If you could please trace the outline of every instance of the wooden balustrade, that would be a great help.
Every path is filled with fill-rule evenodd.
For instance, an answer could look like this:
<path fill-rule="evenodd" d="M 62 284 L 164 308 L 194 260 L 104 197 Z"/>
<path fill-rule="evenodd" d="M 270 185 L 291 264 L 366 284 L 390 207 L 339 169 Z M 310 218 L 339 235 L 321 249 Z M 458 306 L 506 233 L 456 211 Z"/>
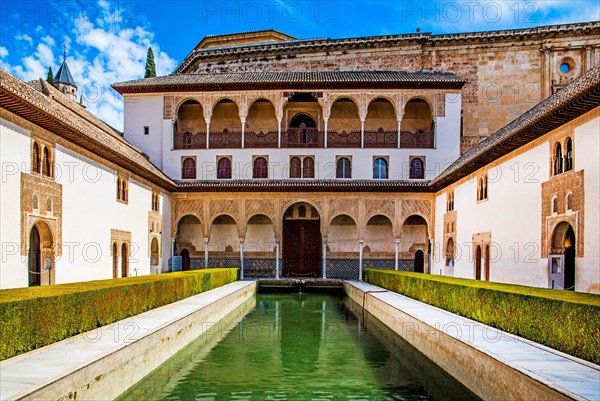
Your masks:
<path fill-rule="evenodd" d="M 434 131 L 423 131 L 415 133 L 407 131 L 401 131 L 400 144 L 400 148 L 434 148 Z"/>
<path fill-rule="evenodd" d="M 252 131 L 250 132 L 245 132 L 245 148 L 278 148 L 278 131 L 269 131 L 264 134 L 261 130 L 258 134 Z"/>

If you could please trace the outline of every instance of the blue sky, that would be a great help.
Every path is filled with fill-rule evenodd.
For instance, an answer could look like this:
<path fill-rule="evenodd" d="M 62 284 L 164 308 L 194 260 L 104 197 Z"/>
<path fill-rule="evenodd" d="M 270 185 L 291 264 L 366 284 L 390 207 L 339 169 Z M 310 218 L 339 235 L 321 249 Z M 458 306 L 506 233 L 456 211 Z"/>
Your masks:
<path fill-rule="evenodd" d="M 156 57 L 157 74 L 170 74 L 195 45 L 207 34 L 221 34 L 273 28 L 298 38 L 338 38 L 415 32 L 450 33 L 532 27 L 543 25 L 600 20 L 600 0 L 494 1 L 483 0 L 435 1 L 338 1 L 318 0 L 296 1 L 272 0 L 244 1 L 181 0 L 169 1 L 21 1 L 1 0 L 0 5 L 0 66 L 25 81 L 46 76 L 49 65 L 55 73 L 63 59 L 63 45 L 68 47 L 67 61 L 88 109 L 118 129 L 123 127 L 122 99 L 110 87 L 111 83 L 143 77 L 147 47 L 152 46 Z"/>

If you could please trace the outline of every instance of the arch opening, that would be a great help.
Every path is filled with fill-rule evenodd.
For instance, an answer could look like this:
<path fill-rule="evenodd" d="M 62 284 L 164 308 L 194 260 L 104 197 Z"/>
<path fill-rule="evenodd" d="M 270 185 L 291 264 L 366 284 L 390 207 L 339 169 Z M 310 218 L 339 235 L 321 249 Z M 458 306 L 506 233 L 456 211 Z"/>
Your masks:
<path fill-rule="evenodd" d="M 300 277 L 316 277 L 320 276 L 321 267 L 322 245 L 322 237 L 320 223 L 320 216 L 317 210 L 310 204 L 303 202 L 299 202 L 292 205 L 287 208 L 283 218 L 282 259 L 282 276 L 287 277 L 297 276 Z"/>

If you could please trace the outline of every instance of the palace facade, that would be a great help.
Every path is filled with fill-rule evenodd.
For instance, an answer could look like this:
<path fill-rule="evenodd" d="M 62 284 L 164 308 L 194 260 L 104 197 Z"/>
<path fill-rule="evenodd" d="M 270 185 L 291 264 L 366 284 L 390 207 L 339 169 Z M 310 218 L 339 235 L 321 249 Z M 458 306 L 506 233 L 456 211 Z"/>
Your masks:
<path fill-rule="evenodd" d="M 600 23 L 589 23 L 520 30 L 451 35 L 419 34 L 332 40 L 328 39 L 299 40 L 273 30 L 205 37 L 171 75 L 112 85 L 125 99 L 125 128 L 122 134 L 105 125 L 62 92 L 41 81 L 23 83 L 3 71 L 0 87 L 3 157 L 2 228 L 3 244 L 2 288 L 221 266 L 242 266 L 241 277 L 317 277 L 359 279 L 363 268 L 372 267 L 600 293 L 599 217 Z"/>

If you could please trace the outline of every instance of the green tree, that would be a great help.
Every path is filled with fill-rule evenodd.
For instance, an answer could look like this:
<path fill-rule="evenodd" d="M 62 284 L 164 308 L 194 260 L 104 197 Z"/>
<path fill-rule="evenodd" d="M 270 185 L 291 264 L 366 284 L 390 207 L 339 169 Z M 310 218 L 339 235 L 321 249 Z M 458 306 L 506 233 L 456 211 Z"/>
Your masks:
<path fill-rule="evenodd" d="M 156 77 L 156 72 L 155 67 L 154 56 L 153 51 L 151 47 L 149 47 L 147 55 L 145 70 L 145 78 L 154 77 Z"/>
<path fill-rule="evenodd" d="M 52 69 L 53 68 L 49 67 L 47 76 L 46 80 L 50 85 L 54 86 L 54 79 Z"/>

